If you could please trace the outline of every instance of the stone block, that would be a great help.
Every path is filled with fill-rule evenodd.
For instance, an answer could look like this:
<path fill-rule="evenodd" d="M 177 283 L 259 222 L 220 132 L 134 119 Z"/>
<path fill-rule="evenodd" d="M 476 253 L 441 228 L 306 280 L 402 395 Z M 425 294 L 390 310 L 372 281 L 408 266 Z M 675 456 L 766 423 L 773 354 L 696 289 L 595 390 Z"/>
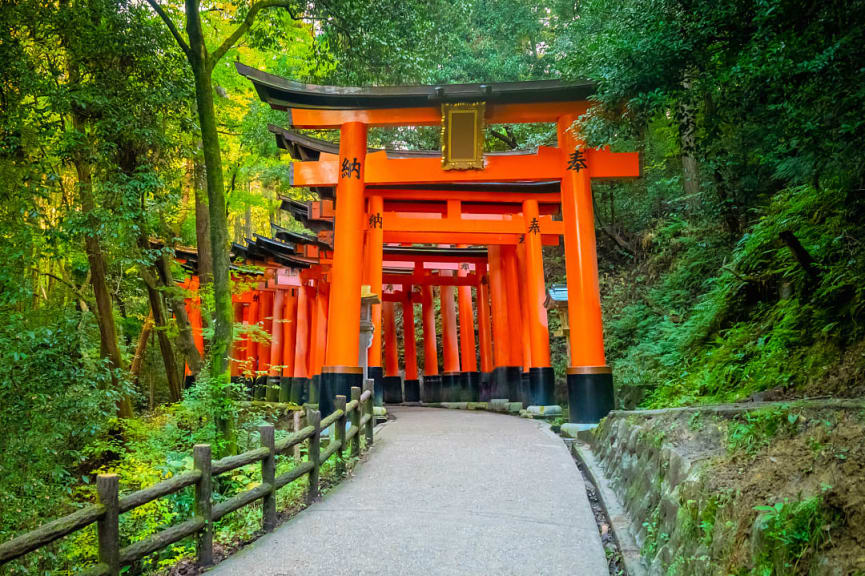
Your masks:
<path fill-rule="evenodd" d="M 543 406 L 531 405 L 526 410 L 527 413 L 535 417 L 552 418 L 561 416 L 563 412 L 562 407 L 558 405 L 551 405 Z"/>

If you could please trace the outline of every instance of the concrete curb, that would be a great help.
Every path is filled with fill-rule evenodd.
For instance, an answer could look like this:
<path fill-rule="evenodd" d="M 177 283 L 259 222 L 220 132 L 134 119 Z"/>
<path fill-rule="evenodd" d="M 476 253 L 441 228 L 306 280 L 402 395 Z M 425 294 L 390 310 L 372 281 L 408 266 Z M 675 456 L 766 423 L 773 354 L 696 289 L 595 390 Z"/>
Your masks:
<path fill-rule="evenodd" d="M 633 535 L 635 531 L 630 517 L 619 499 L 610 487 L 605 476 L 588 444 L 578 441 L 569 442 L 571 452 L 581 463 L 590 479 L 597 489 L 601 504 L 612 524 L 611 528 L 621 554 L 628 576 L 646 576 L 648 572 L 641 555 L 641 551 Z"/>

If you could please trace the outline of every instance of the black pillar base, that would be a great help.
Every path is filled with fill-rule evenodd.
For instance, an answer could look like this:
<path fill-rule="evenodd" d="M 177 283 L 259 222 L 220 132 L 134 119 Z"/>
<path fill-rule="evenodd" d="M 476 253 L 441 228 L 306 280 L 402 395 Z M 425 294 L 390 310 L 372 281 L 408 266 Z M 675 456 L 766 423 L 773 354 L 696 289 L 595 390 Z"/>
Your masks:
<path fill-rule="evenodd" d="M 569 368 L 567 378 L 569 413 L 569 423 L 596 424 L 614 408 L 614 395 L 612 375 L 608 368 L 601 368 L 596 372 L 588 372 L 584 369 L 574 368 Z"/>
<path fill-rule="evenodd" d="M 528 406 L 531 402 L 530 372 L 526 371 L 521 373 L 517 401 L 522 403 L 524 407 Z"/>
<path fill-rule="evenodd" d="M 385 403 L 401 403 L 403 400 L 402 385 L 402 378 L 399 376 L 385 376 L 383 380 L 383 398 Z"/>
<path fill-rule="evenodd" d="M 332 372 L 324 372 L 319 376 L 314 377 L 320 379 L 320 383 L 318 403 L 320 413 L 323 419 L 335 410 L 334 402 L 337 395 L 343 395 L 349 402 L 351 398 L 351 387 L 357 387 L 362 388 L 363 382 L 363 374 L 360 370 L 356 372 L 352 371 L 338 372 L 330 371 Z"/>
<path fill-rule="evenodd" d="M 320 400 L 321 384 L 321 374 L 315 375 L 309 378 L 305 383 L 303 391 L 303 399 L 304 403 L 318 405 Z"/>
<path fill-rule="evenodd" d="M 494 380 L 494 372 L 480 372 L 480 378 L 478 394 L 478 401 L 483 402 L 488 402 L 491 398 L 492 389 Z"/>
<path fill-rule="evenodd" d="M 289 401 L 299 405 L 302 405 L 306 400 L 305 393 L 305 389 L 308 389 L 308 378 L 302 377 L 292 377 L 290 383 L 291 387 L 290 390 Z"/>
<path fill-rule="evenodd" d="M 442 374 L 442 402 L 455 402 L 460 401 L 460 372 L 447 372 Z"/>
<path fill-rule="evenodd" d="M 284 377 L 280 377 L 279 384 L 279 390 L 278 401 L 282 403 L 286 403 L 290 401 L 292 381 L 292 378 L 283 376 Z"/>
<path fill-rule="evenodd" d="M 267 376 L 259 376 L 254 379 L 253 384 L 253 399 L 257 401 L 264 401 L 266 398 Z"/>
<path fill-rule="evenodd" d="M 460 401 L 469 402 L 478 402 L 480 397 L 481 372 L 462 372 L 460 376 Z"/>
<path fill-rule="evenodd" d="M 279 402 L 280 384 L 280 377 L 276 376 L 267 376 L 266 381 L 265 399 L 269 402 Z"/>
<path fill-rule="evenodd" d="M 420 402 L 421 398 L 420 391 L 420 381 L 416 379 L 408 379 L 404 381 L 404 402 Z"/>
<path fill-rule="evenodd" d="M 383 388 L 384 372 L 382 367 L 378 366 L 369 366 L 367 369 L 367 378 L 374 380 L 373 389 L 374 406 L 382 406 L 384 402 Z"/>
<path fill-rule="evenodd" d="M 521 366 L 501 366 L 493 368 L 490 395 L 490 399 L 507 399 L 511 401 L 520 401 Z"/>
<path fill-rule="evenodd" d="M 531 396 L 530 405 L 543 406 L 547 406 L 555 404 L 555 374 L 553 368 L 549 367 L 543 367 L 541 368 L 530 368 L 529 373 Z"/>
<path fill-rule="evenodd" d="M 442 380 L 440 375 L 423 375 L 423 402 L 428 403 L 434 403 L 441 402 L 442 392 Z"/>

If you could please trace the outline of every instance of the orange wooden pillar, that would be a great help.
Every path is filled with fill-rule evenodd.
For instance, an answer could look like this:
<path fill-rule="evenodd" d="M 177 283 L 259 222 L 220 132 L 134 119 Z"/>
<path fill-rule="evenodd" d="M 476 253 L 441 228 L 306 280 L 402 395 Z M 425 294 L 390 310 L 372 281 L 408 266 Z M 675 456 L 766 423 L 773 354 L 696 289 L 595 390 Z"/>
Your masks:
<path fill-rule="evenodd" d="M 388 301 L 381 304 L 382 324 L 383 349 L 385 360 L 384 372 L 385 376 L 399 376 L 397 343 L 396 334 L 396 329 L 394 313 L 394 302 Z"/>
<path fill-rule="evenodd" d="M 405 368 L 404 391 L 403 399 L 407 402 L 420 402 L 420 388 L 419 384 L 415 333 L 414 310 L 414 305 L 412 299 L 412 287 L 404 284 L 403 317 L 404 358 Z"/>
<path fill-rule="evenodd" d="M 525 229 L 525 252 L 524 273 L 525 283 L 524 288 L 527 307 L 526 321 L 531 344 L 529 370 L 531 404 L 541 406 L 555 404 L 555 377 L 550 361 L 550 353 L 548 319 L 544 302 L 546 297 L 541 236 L 537 228 L 539 213 L 537 200 L 530 200 L 523 201 L 523 213 Z"/>
<path fill-rule="evenodd" d="M 294 373 L 295 351 L 297 328 L 297 313 L 298 287 L 286 290 L 284 299 L 283 320 L 283 341 L 282 364 L 279 399 L 280 402 L 289 402 L 291 394 L 291 383 Z"/>
<path fill-rule="evenodd" d="M 570 360 L 567 377 L 570 421 L 576 423 L 596 423 L 611 410 L 614 405 L 612 375 L 605 361 L 591 186 L 585 146 L 570 129 L 577 116 L 567 115 L 558 120 L 558 141 L 563 169 L 561 189 L 568 296 L 568 312 L 570 331 Z"/>
<path fill-rule="evenodd" d="M 242 365 L 245 355 L 245 346 L 242 337 L 234 331 L 234 338 L 232 343 L 230 356 L 231 360 L 230 367 L 232 378 L 240 377 L 242 373 Z M 244 307 L 244 302 L 233 302 L 234 316 L 236 322 L 242 322 Z M 188 365 L 185 370 L 186 374 L 189 374 Z"/>
<path fill-rule="evenodd" d="M 248 308 L 247 323 L 247 327 L 248 331 L 246 340 L 247 346 L 246 376 L 251 380 L 251 384 L 254 391 L 254 384 L 258 367 L 258 350 L 259 346 L 252 332 L 255 331 L 259 324 L 260 291 L 253 290 L 252 300 Z"/>
<path fill-rule="evenodd" d="M 336 189 L 336 204 L 334 224 L 334 248 L 331 272 L 330 313 L 336 320 L 327 334 L 326 359 L 321 376 L 319 407 L 322 417 L 329 415 L 333 410 L 334 395 L 350 396 L 350 388 L 354 386 L 361 387 L 363 376 L 359 361 L 359 333 L 363 248 L 364 181 L 367 145 L 367 126 L 361 123 L 349 122 L 341 125 L 340 136 L 339 171 Z"/>
<path fill-rule="evenodd" d="M 424 363 L 423 376 L 424 402 L 439 402 L 441 395 L 441 378 L 438 371 L 438 355 L 436 337 L 436 321 L 432 287 L 424 284 L 421 288 L 422 300 L 422 313 L 424 348 Z"/>
<path fill-rule="evenodd" d="M 458 401 L 459 392 L 460 366 L 456 312 L 454 299 L 455 293 L 454 286 L 441 285 L 439 294 L 442 323 L 442 335 L 443 363 L 444 371 L 441 378 L 442 382 L 442 394 L 441 401 Z M 441 274 L 450 276 L 453 272 Z"/>
<path fill-rule="evenodd" d="M 283 347 L 283 335 L 284 331 L 283 318 L 285 290 L 276 288 L 273 293 L 273 300 L 271 316 L 271 333 L 270 364 L 268 372 L 266 398 L 269 401 L 278 401 Z"/>
<path fill-rule="evenodd" d="M 308 357 L 308 348 L 310 328 L 310 301 L 311 287 L 305 282 L 298 290 L 296 321 L 296 328 L 294 370 L 291 385 L 290 401 L 299 405 L 308 400 L 306 392 L 309 388 Z"/>
<path fill-rule="evenodd" d="M 491 331 L 489 287 L 489 277 L 485 275 L 477 289 L 477 320 L 479 347 L 480 369 L 483 374 L 488 374 L 492 372 L 493 368 L 492 338 Z"/>
<path fill-rule="evenodd" d="M 488 249 L 489 279 L 492 317 L 493 355 L 494 365 L 487 398 L 483 394 L 480 401 L 487 401 L 494 398 L 509 398 L 509 380 L 515 377 L 519 379 L 519 368 L 512 363 L 510 339 L 519 335 L 512 334 L 509 320 L 507 291 L 504 266 L 502 254 L 503 250 L 501 246 L 491 245 Z"/>
<path fill-rule="evenodd" d="M 271 343 L 270 339 L 265 339 L 270 336 L 273 322 L 272 313 L 274 294 L 272 290 L 261 290 L 259 294 L 258 321 L 257 325 L 261 331 L 258 336 L 262 339 L 257 348 L 258 358 L 258 365 L 256 373 L 255 398 L 261 400 L 265 400 L 266 390 L 267 376 L 270 366 L 270 359 Z"/>
<path fill-rule="evenodd" d="M 383 200 L 381 196 L 374 195 L 368 197 L 368 215 L 364 260 L 365 266 L 363 283 L 370 286 L 370 291 L 381 299 L 382 295 L 383 230 L 382 224 L 383 210 Z M 367 353 L 367 377 L 374 380 L 375 405 L 382 405 L 383 399 L 382 341 L 383 337 L 382 320 L 382 304 L 371 304 L 371 319 L 373 326 L 372 341 Z"/>
<path fill-rule="evenodd" d="M 507 375 L 508 392 L 504 397 L 512 401 L 522 401 L 524 396 L 522 392 L 523 341 L 522 311 L 520 293 L 520 277 L 518 271 L 517 251 L 516 246 L 510 245 L 501 246 L 502 262 L 507 304 L 508 332 L 508 342 L 510 353 L 510 369 Z"/>
<path fill-rule="evenodd" d="M 402 379 L 399 373 L 398 350 L 398 344 L 396 332 L 395 311 L 395 305 L 394 301 L 382 302 L 381 308 L 382 312 L 382 326 L 385 362 L 382 386 L 383 394 L 383 402 L 388 403 L 402 403 Z"/>
<path fill-rule="evenodd" d="M 325 361 L 327 342 L 329 296 L 330 286 L 324 281 L 320 279 L 316 281 L 316 296 L 314 304 L 314 308 L 315 320 L 314 321 L 315 329 L 313 333 L 314 343 L 312 357 L 312 368 L 310 372 L 313 376 L 320 375 Z"/>
<path fill-rule="evenodd" d="M 517 252 L 516 246 L 506 245 L 501 247 L 502 259 L 506 289 L 507 307 L 507 313 L 510 337 L 508 341 L 510 352 L 510 358 L 513 365 L 523 367 L 522 324 L 522 314 L 520 302 L 520 276 L 518 270 Z"/>
<path fill-rule="evenodd" d="M 519 277 L 518 286 L 520 313 L 520 334 L 522 365 L 521 379 L 519 391 L 520 395 L 519 400 L 526 406 L 531 405 L 530 378 L 531 350 L 531 340 L 527 322 L 528 308 L 525 269 L 525 246 L 524 242 L 516 246 L 517 273 Z"/>
<path fill-rule="evenodd" d="M 460 286 L 457 288 L 458 294 L 460 349 L 461 371 L 460 380 L 460 401 L 479 401 L 480 374 L 477 367 L 474 316 L 472 302 L 472 286 Z M 468 274 L 468 265 L 461 265 L 457 275 L 465 278 Z"/>

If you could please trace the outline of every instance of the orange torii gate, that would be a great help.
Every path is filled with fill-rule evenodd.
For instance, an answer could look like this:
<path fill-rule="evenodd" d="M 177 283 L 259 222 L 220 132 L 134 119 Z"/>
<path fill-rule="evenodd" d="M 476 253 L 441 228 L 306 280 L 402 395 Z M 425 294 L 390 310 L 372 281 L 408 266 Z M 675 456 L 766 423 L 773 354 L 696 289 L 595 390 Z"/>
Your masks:
<path fill-rule="evenodd" d="M 590 179 L 639 177 L 639 155 L 586 147 L 573 129 L 576 119 L 587 110 L 591 84 L 566 84 L 557 81 L 467 85 L 364 88 L 319 87 L 290 81 L 237 64 L 238 71 L 252 80 L 261 98 L 275 108 L 287 110 L 293 128 L 340 129 L 339 154 L 320 152 L 315 160 L 293 164 L 292 185 L 335 189 L 334 240 L 329 311 L 336 319 L 360 318 L 360 285 L 367 282 L 375 293 L 381 293 L 381 253 L 384 242 L 490 245 L 490 296 L 493 310 L 508 309 L 507 315 L 492 313 L 495 358 L 523 359 L 526 350 L 521 337 L 522 305 L 528 325 L 530 358 L 543 353 L 543 283 L 540 247 L 546 236 L 563 234 L 565 241 L 571 335 L 568 392 L 571 422 L 595 422 L 613 407 L 612 377 L 604 353 Z M 533 182 L 557 182 L 562 222 L 539 213 L 537 199 L 525 194 L 520 218 L 477 219 L 461 206 L 481 199 L 477 190 L 448 190 L 456 185 L 493 183 L 500 186 Z M 345 394 L 350 386 L 359 386 L 362 372 L 358 364 L 359 327 L 355 322 L 342 321 L 328 329 L 325 361 L 321 376 L 321 401 L 325 412 L 333 394 Z M 532 153 L 482 154 L 484 123 L 556 123 L 558 147 L 540 147 Z M 372 126 L 414 126 L 443 124 L 443 156 L 367 150 L 367 129 Z M 448 206 L 444 218 L 414 218 L 384 211 L 385 196 L 400 201 L 444 200 Z M 518 258 L 524 259 L 526 298 L 522 304 L 518 295 L 505 296 L 519 280 Z M 509 394 L 513 392 L 514 375 L 506 375 Z M 496 193 L 484 201 L 500 202 Z M 516 248 L 524 238 L 525 249 Z"/>

